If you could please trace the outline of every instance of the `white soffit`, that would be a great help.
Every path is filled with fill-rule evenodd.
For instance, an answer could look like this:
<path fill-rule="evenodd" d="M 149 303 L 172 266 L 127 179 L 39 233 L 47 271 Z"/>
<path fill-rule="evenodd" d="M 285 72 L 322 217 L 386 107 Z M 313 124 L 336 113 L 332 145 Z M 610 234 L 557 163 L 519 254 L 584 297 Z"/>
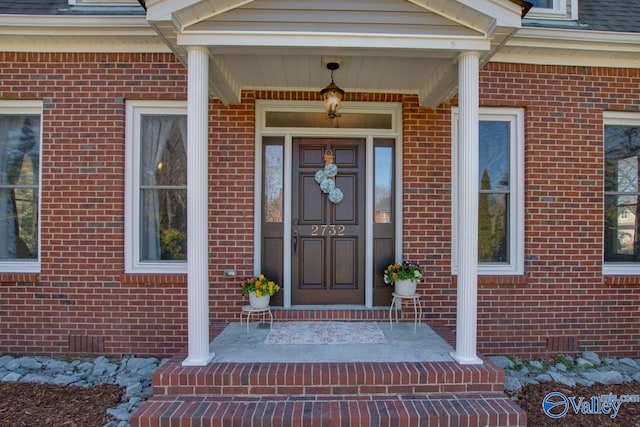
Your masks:
<path fill-rule="evenodd" d="M 495 62 L 505 62 L 554 65 L 597 66 L 632 68 L 640 68 L 640 33 L 619 33 L 565 29 L 525 28 L 521 28 L 491 60 Z"/>
<path fill-rule="evenodd" d="M 0 50 L 10 52 L 171 52 L 168 47 L 144 17 L 116 16 L 43 16 L 21 15 L 0 15 Z"/>

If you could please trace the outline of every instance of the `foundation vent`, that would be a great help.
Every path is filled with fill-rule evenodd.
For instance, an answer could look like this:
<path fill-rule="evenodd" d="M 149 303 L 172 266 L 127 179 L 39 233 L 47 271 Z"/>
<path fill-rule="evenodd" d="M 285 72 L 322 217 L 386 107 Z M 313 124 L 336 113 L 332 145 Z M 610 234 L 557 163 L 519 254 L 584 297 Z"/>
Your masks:
<path fill-rule="evenodd" d="M 547 337 L 546 346 L 546 350 L 551 353 L 574 353 L 578 351 L 578 341 L 577 337 L 573 336 L 557 336 L 553 337 Z"/>
<path fill-rule="evenodd" d="M 104 336 L 75 335 L 69 335 L 68 339 L 69 343 L 69 352 L 74 353 L 104 353 Z"/>

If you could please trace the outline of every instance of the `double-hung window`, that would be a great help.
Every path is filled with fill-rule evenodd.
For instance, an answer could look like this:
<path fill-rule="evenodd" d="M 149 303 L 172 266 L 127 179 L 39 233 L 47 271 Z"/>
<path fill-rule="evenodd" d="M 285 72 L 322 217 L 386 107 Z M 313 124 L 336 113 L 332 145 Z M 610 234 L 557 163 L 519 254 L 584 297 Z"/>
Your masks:
<path fill-rule="evenodd" d="M 42 103 L 37 101 L 0 101 L 0 272 L 39 272 L 40 267 L 39 246 L 39 214 L 41 131 Z"/>
<path fill-rule="evenodd" d="M 604 117 L 604 142 L 605 164 L 604 203 L 604 262 L 603 273 L 608 274 L 640 274 L 640 168 L 639 164 L 640 154 L 640 113 L 605 112 Z"/>
<path fill-rule="evenodd" d="M 125 225 L 125 271 L 147 273 L 186 273 L 187 245 L 187 123 L 185 102 L 165 102 L 132 101 L 127 103 Z"/>
<path fill-rule="evenodd" d="M 481 108 L 479 127 L 479 166 L 478 185 L 479 189 L 478 210 L 478 273 L 485 275 L 520 275 L 524 273 L 524 135 L 523 110 L 506 108 Z M 452 270 L 456 275 L 458 267 L 457 249 L 458 209 L 457 203 L 458 121 L 458 112 L 455 108 L 453 112 L 452 134 L 453 138 L 452 193 L 453 214 L 452 221 Z"/>

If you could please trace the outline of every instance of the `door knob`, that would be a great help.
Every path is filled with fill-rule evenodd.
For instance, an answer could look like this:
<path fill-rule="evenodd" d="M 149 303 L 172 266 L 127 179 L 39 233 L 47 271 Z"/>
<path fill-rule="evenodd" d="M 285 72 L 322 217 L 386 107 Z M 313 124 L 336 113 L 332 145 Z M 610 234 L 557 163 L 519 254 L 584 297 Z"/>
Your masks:
<path fill-rule="evenodd" d="M 296 230 L 294 230 L 292 234 L 293 252 L 293 254 L 296 254 L 297 252 L 298 234 L 298 231 Z"/>

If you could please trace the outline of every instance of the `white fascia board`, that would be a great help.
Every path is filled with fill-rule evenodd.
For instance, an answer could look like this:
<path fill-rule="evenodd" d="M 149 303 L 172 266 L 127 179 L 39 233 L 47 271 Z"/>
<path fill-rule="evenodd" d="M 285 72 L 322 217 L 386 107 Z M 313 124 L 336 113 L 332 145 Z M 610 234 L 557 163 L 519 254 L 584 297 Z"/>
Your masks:
<path fill-rule="evenodd" d="M 531 28 L 521 28 L 506 44 L 507 46 L 541 48 L 565 49 L 580 50 L 595 50 L 629 52 L 640 52 L 640 33 L 631 33 L 561 29 Z"/>
<path fill-rule="evenodd" d="M 414 4 L 448 19 L 461 25 L 475 30 L 482 33 L 486 36 L 490 35 L 495 27 L 502 26 L 517 28 L 521 28 L 521 17 L 522 11 L 520 7 L 512 2 L 507 0 L 488 0 L 484 1 L 472 0 L 457 0 L 453 1 L 447 0 L 407 0 Z M 472 21 L 460 18 L 460 7 L 468 8 L 475 11 L 481 15 L 481 19 L 475 19 Z M 456 5 L 452 7 L 452 3 Z"/>
<path fill-rule="evenodd" d="M 502 52 L 491 58 L 490 62 L 514 63 L 523 64 L 546 65 L 573 66 L 620 68 L 640 68 L 640 56 L 637 54 L 629 54 L 625 57 L 607 55 L 604 51 L 600 56 L 595 52 L 586 53 L 581 51 L 581 55 L 568 55 L 566 51 L 549 53 L 549 52 L 541 49 L 535 50 L 524 53 L 518 53 Z"/>
<path fill-rule="evenodd" d="M 485 1 L 469 0 L 458 0 L 459 2 L 469 7 L 473 8 L 486 15 L 493 17 L 496 21 L 498 26 L 504 26 L 516 28 L 521 27 L 522 13 L 522 8 L 518 5 L 508 0 L 489 0 Z"/>
<path fill-rule="evenodd" d="M 30 34 L 40 34 L 51 33 L 51 29 L 55 27 L 57 35 L 62 30 L 76 31 L 80 28 L 85 28 L 104 33 L 105 29 L 109 29 L 109 34 L 119 34 L 112 32 L 116 30 L 126 32 L 132 29 L 147 29 L 154 32 L 150 25 L 143 16 L 61 16 L 23 15 L 6 15 L 0 14 L 0 29 L 10 28 L 15 35 L 16 28 L 31 29 Z"/>
<path fill-rule="evenodd" d="M 253 2 L 255 0 L 149 0 L 146 2 L 147 10 L 147 19 L 151 21 L 171 21 L 177 23 L 180 30 L 196 23 L 246 4 Z M 190 10 L 198 7 L 199 4 L 206 4 L 201 10 L 206 10 L 206 13 L 198 14 L 193 14 Z"/>
<path fill-rule="evenodd" d="M 180 46 L 198 45 L 221 46 L 250 46 L 311 47 L 362 48 L 425 50 L 474 51 L 489 51 L 491 47 L 490 41 L 484 38 L 460 37 L 442 36 L 444 37 L 376 34 L 335 33 L 331 34 L 321 33 L 293 32 L 267 33 L 261 32 L 208 32 L 178 35 L 177 42 Z"/>
<path fill-rule="evenodd" d="M 27 43 L 21 43 L 18 41 L 4 40 L 0 40 L 0 51 L 6 52 L 55 53 L 161 53 L 170 53 L 171 51 L 164 43 L 151 43 L 145 44 L 141 43 L 133 44 L 113 42 L 96 38 L 93 43 L 67 41 L 61 42 L 51 42 L 50 37 L 43 37 L 43 39 L 38 41 L 31 41 Z"/>
<path fill-rule="evenodd" d="M 177 11 L 201 2 L 203 0 L 146 0 L 147 15 L 147 19 L 151 21 L 171 21 L 173 13 Z"/>

